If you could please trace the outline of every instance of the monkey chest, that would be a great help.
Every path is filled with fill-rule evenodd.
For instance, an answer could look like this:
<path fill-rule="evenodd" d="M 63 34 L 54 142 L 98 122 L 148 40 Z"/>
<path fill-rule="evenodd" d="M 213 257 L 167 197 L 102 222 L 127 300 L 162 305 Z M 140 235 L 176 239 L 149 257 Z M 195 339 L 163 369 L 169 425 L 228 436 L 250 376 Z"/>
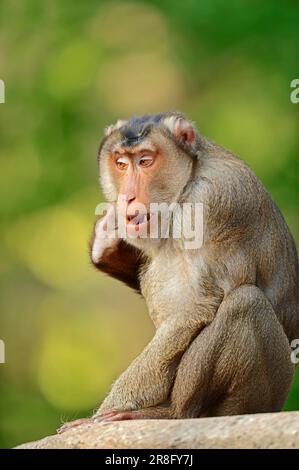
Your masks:
<path fill-rule="evenodd" d="M 146 270 L 142 273 L 141 280 L 141 291 L 146 301 L 150 316 L 156 327 L 160 325 L 169 317 L 180 313 L 180 311 L 185 312 L 192 308 L 196 296 L 197 284 L 196 278 L 189 268 L 189 263 L 176 259 L 162 258 L 154 261 L 147 266 Z"/>

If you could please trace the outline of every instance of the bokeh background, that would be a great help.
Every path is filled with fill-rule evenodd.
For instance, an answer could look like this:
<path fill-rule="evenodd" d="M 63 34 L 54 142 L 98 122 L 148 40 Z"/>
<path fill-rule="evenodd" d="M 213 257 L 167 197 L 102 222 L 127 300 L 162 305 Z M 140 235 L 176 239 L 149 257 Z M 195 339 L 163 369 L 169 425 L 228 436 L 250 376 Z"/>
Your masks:
<path fill-rule="evenodd" d="M 290 102 L 290 81 L 299 77 L 299 4 L 295 1 L 221 0 L 79 1 L 0 0 L 0 77 L 6 83 L 6 103 L 0 106 L 0 201 L 1 221 L 0 242 L 0 338 L 6 342 L 6 364 L 0 364 L 0 447 L 8 447 L 53 433 L 61 422 L 89 414 L 107 393 L 112 381 L 138 353 L 150 338 L 153 331 L 143 300 L 119 283 L 93 270 L 89 263 L 87 246 L 96 205 L 103 199 L 98 184 L 96 157 L 103 127 L 117 119 L 134 114 L 167 110 L 182 110 L 196 122 L 202 133 L 239 154 L 251 165 L 278 203 L 298 243 L 299 239 L 299 157 L 298 120 L 299 106 Z M 299 376 L 297 376 L 285 409 L 299 409 Z"/>

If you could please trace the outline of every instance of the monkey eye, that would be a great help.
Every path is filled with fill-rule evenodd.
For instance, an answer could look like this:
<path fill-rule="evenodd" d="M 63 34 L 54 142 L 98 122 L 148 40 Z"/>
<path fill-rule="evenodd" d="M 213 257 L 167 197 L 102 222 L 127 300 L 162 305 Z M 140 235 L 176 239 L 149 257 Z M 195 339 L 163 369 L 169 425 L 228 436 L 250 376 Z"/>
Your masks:
<path fill-rule="evenodd" d="M 142 156 L 141 158 L 140 156 L 139 162 L 139 166 L 144 167 L 148 167 L 152 165 L 153 161 L 153 157 L 151 156 Z"/>
<path fill-rule="evenodd" d="M 116 167 L 117 165 L 118 169 L 123 170 L 127 169 L 128 165 L 128 159 L 125 157 L 119 157 L 116 161 Z"/>

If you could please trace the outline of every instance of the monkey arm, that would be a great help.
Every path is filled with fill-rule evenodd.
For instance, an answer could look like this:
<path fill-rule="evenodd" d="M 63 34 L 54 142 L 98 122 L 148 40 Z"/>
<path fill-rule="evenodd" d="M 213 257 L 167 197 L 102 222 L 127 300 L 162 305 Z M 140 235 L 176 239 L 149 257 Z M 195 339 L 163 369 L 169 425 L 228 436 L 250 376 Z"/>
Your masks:
<path fill-rule="evenodd" d="M 139 271 L 145 259 L 140 250 L 128 244 L 124 240 L 117 238 L 116 232 L 111 234 L 102 227 L 107 227 L 108 219 L 114 215 L 113 208 L 111 208 L 104 217 L 97 220 L 95 224 L 89 248 L 91 261 L 96 268 L 105 273 L 123 282 L 130 287 L 140 292 Z"/>
<path fill-rule="evenodd" d="M 189 312 L 177 314 L 173 315 L 159 327 L 154 337 L 145 349 L 134 361 L 131 365 L 119 378 L 114 384 L 110 393 L 101 406 L 97 413 L 97 415 L 109 410 L 134 410 L 157 405 L 165 402 L 169 396 L 174 380 L 177 367 L 182 356 L 192 341 L 211 320 L 217 309 L 215 301 L 205 299 L 202 303 L 204 314 L 196 317 Z M 213 311 L 207 312 L 207 307 L 213 306 Z"/>
<path fill-rule="evenodd" d="M 127 244 L 124 240 L 116 240 L 115 244 L 105 249 L 99 259 L 95 261 L 91 258 L 94 266 L 99 270 L 123 282 L 140 293 L 139 271 L 144 261 L 141 256 L 141 252 L 136 248 Z"/>

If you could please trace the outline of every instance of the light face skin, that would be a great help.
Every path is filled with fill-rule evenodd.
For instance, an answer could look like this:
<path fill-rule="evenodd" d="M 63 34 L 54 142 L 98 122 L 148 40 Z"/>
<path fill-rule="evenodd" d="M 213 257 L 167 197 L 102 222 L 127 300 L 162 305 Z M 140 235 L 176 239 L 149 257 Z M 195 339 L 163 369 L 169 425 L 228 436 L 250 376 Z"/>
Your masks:
<path fill-rule="evenodd" d="M 148 135 L 135 145 L 125 145 L 120 133 L 116 132 L 110 137 L 100 153 L 100 162 L 102 183 L 104 188 L 112 188 L 112 191 L 106 191 L 107 200 L 117 204 L 121 214 L 125 221 L 126 230 L 130 243 L 138 246 L 148 244 L 148 241 L 142 241 L 136 238 L 136 228 L 138 224 L 138 232 L 148 233 L 151 217 L 150 204 L 154 203 L 158 204 L 165 203 L 170 204 L 178 200 L 182 191 L 191 174 L 192 164 L 192 158 L 183 150 L 177 147 L 174 142 L 170 142 L 165 127 L 165 134 L 151 130 Z M 172 151 L 168 152 L 170 146 Z"/>
<path fill-rule="evenodd" d="M 125 220 L 128 234 L 133 233 L 138 225 L 139 230 L 148 225 L 150 219 L 149 204 L 150 199 L 148 189 L 149 183 L 156 175 L 160 163 L 158 151 L 153 148 L 144 148 L 143 146 L 133 152 L 126 148 L 122 148 L 112 153 L 110 160 L 110 167 L 115 179 L 118 181 L 119 188 L 118 205 L 121 213 Z M 141 210 L 143 207 L 146 211 L 146 214 Z"/>

